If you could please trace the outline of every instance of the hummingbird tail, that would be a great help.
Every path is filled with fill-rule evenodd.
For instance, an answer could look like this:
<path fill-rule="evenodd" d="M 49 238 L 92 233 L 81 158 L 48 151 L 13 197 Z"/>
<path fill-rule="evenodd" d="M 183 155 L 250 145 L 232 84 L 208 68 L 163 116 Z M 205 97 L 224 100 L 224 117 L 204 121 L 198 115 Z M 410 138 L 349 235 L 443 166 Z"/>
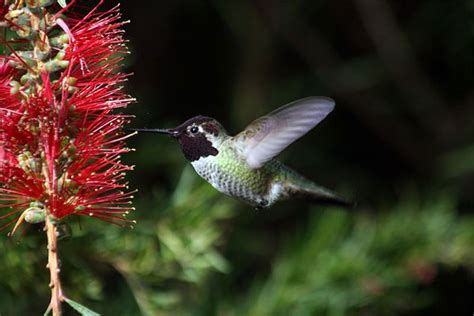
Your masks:
<path fill-rule="evenodd" d="M 329 205 L 340 206 L 348 208 L 352 208 L 356 205 L 354 203 L 343 198 L 339 196 L 333 192 L 327 189 L 321 187 L 317 187 L 313 189 L 301 189 L 296 193 L 304 198 L 317 202 L 319 204 L 325 204 Z"/>
<path fill-rule="evenodd" d="M 341 197 L 331 190 L 318 185 L 311 181 L 299 175 L 293 174 L 293 178 L 289 185 L 290 190 L 289 194 L 294 196 L 299 197 L 317 202 L 319 204 L 323 204 L 346 207 L 347 208 L 355 208 L 355 203 L 345 199 Z"/>
<path fill-rule="evenodd" d="M 314 186 L 307 188 L 300 187 L 296 187 L 292 190 L 294 195 L 317 202 L 319 204 L 325 204 L 329 205 L 340 206 L 348 208 L 352 208 L 356 205 L 354 203 L 343 198 L 339 196 L 331 190 L 318 186 L 314 185 Z"/>

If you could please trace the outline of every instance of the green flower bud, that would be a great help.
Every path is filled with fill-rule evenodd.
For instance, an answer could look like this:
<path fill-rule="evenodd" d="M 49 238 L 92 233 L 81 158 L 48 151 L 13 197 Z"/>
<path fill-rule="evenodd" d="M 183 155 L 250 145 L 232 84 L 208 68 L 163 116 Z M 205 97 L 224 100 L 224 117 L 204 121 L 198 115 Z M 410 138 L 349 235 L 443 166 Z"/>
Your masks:
<path fill-rule="evenodd" d="M 62 48 L 64 44 L 70 43 L 69 42 L 69 38 L 68 34 L 64 33 L 64 34 L 54 37 L 50 39 L 50 44 L 55 47 Z"/>
<path fill-rule="evenodd" d="M 25 216 L 24 218 L 26 222 L 34 224 L 44 222 L 46 214 L 44 209 L 36 207 L 29 207 L 25 212 Z"/>
<path fill-rule="evenodd" d="M 45 63 L 45 67 L 46 71 L 51 72 L 49 73 L 54 72 L 60 70 L 61 70 L 67 67 L 69 63 L 69 61 L 59 60 L 54 60 L 56 59 L 52 60 L 51 60 Z"/>
<path fill-rule="evenodd" d="M 20 83 L 14 80 L 13 80 L 11 81 L 10 82 L 10 86 L 11 86 L 10 90 L 10 94 L 14 95 L 18 93 L 20 90 Z"/>
<path fill-rule="evenodd" d="M 54 58 L 57 60 L 63 60 L 65 56 L 65 52 L 64 50 L 60 50 L 56 55 Z"/>
<path fill-rule="evenodd" d="M 35 80 L 37 77 L 36 75 L 29 73 L 24 74 L 20 79 L 20 82 L 23 84 L 27 83 L 27 82 Z"/>

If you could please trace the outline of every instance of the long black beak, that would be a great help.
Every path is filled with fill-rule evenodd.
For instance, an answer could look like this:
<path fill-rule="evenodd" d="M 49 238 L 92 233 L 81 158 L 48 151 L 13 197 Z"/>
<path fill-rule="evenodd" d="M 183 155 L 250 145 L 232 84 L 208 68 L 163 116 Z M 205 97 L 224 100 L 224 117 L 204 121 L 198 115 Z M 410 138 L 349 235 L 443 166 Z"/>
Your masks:
<path fill-rule="evenodd" d="M 140 132 L 156 133 L 169 135 L 173 137 L 176 137 L 178 134 L 178 132 L 172 129 L 130 129 L 128 130 Z"/>

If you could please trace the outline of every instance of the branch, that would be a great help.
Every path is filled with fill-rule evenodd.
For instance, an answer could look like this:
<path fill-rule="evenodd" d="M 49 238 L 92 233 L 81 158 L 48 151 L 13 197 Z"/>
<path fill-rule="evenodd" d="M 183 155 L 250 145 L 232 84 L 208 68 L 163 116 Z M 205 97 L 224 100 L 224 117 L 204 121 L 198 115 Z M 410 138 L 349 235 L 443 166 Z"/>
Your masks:
<path fill-rule="evenodd" d="M 48 245 L 47 247 L 48 251 L 48 261 L 47 268 L 49 268 L 50 273 L 50 277 L 51 299 L 48 310 L 52 308 L 53 316 L 58 316 L 62 314 L 62 310 L 61 305 L 64 299 L 59 275 L 60 271 L 59 262 L 57 242 L 58 232 L 56 224 L 50 216 L 46 216 L 45 227 L 47 235 Z"/>

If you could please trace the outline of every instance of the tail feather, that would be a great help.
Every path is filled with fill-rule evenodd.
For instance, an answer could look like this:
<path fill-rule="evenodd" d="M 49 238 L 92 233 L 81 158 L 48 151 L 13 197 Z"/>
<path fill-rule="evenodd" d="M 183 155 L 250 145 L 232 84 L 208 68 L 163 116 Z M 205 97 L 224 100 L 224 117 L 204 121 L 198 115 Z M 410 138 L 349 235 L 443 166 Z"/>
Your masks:
<path fill-rule="evenodd" d="M 355 203 L 341 197 L 331 190 L 318 185 L 311 181 L 298 174 L 293 173 L 289 179 L 289 195 L 290 195 L 307 199 L 317 202 L 319 204 L 324 204 L 341 206 L 349 208 L 355 207 Z"/>
<path fill-rule="evenodd" d="M 294 189 L 293 193 L 297 196 L 317 202 L 319 204 L 326 204 L 330 205 L 341 206 L 349 208 L 353 208 L 355 205 L 354 203 L 341 197 L 332 191 L 328 189 L 318 186 L 314 185 L 314 187 L 308 188 L 303 188 L 299 187 Z"/>

